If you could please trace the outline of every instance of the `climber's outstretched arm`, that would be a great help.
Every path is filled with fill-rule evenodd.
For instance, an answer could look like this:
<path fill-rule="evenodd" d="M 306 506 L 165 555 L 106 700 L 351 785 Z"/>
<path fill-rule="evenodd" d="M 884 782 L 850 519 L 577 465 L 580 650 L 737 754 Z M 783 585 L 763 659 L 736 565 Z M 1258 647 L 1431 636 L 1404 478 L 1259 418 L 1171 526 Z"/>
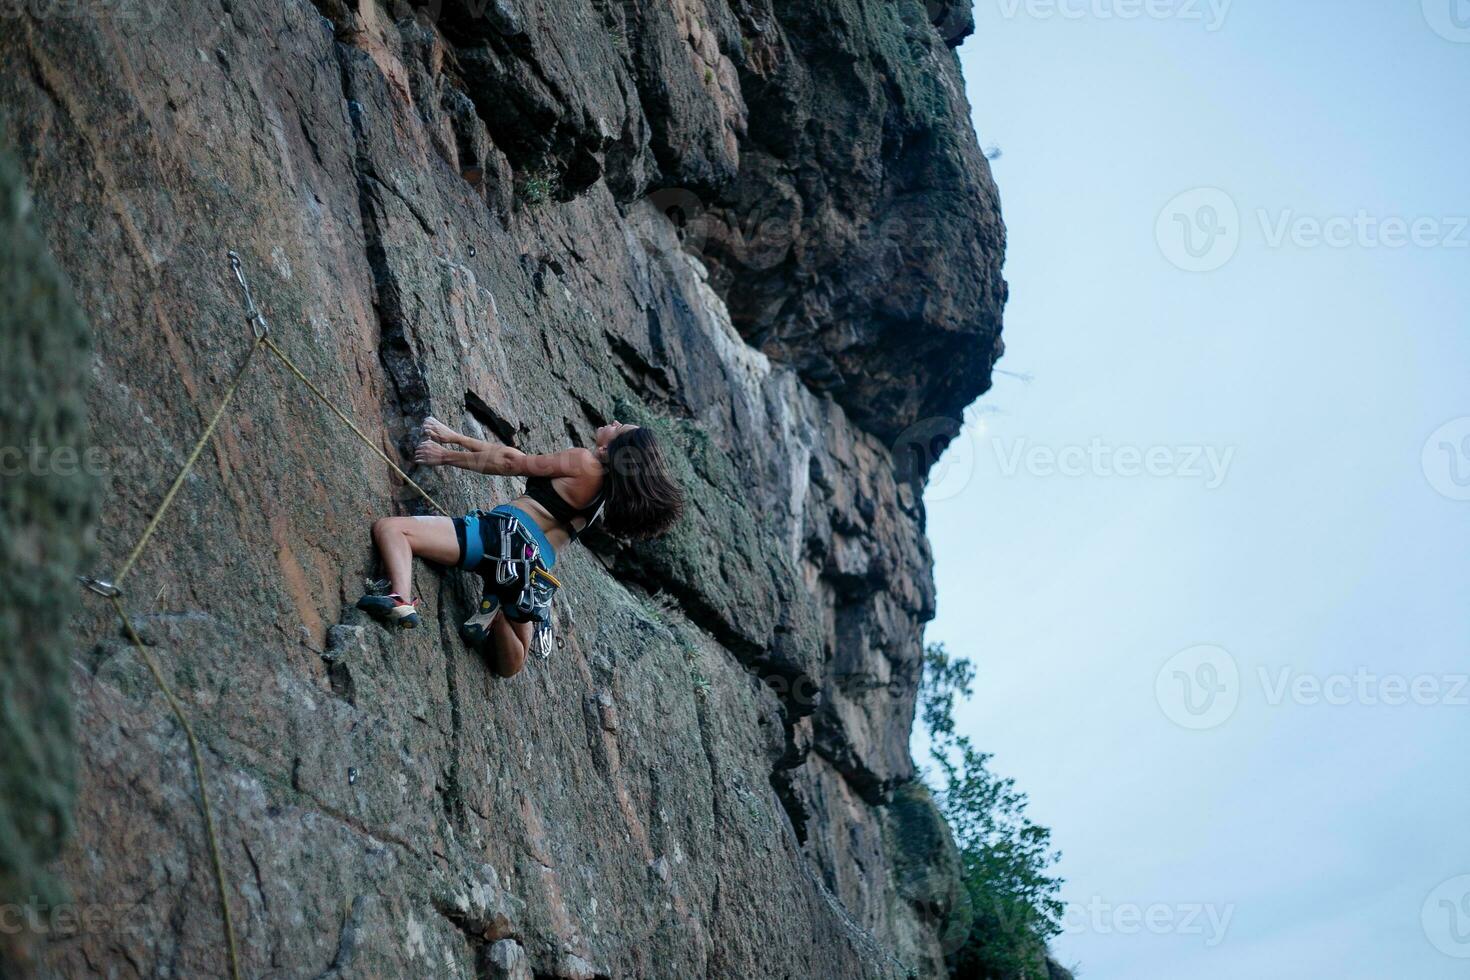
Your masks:
<path fill-rule="evenodd" d="M 541 477 L 593 477 L 601 475 L 601 466 L 595 454 L 588 450 L 575 448 L 552 454 L 527 454 L 512 447 L 476 439 L 457 432 L 431 416 L 425 419 L 423 430 L 426 440 L 415 451 L 415 462 L 430 466 L 450 465 L 489 475 Z M 459 446 L 467 452 L 455 452 L 442 447 Z"/>
<path fill-rule="evenodd" d="M 552 454 L 532 455 L 510 447 L 485 444 L 485 448 L 477 451 L 457 452 L 428 440 L 419 445 L 415 453 L 415 462 L 430 466 L 449 465 L 489 475 L 507 476 L 582 477 L 600 472 L 600 464 L 594 454 L 584 449 L 571 449 Z"/>

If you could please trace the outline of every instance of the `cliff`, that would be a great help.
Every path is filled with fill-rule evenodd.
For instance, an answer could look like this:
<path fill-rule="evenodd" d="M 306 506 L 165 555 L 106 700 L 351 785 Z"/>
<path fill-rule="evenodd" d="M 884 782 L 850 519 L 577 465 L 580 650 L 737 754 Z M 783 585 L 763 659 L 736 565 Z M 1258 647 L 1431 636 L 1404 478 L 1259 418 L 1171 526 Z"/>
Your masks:
<path fill-rule="evenodd" d="M 1003 231 L 987 164 L 976 148 L 952 46 L 969 30 L 967 6 L 912 0 L 509 0 L 416 4 L 228 0 L 222 3 L 100 6 L 85 17 L 13 15 L 0 35 L 0 120 L 35 206 L 3 215 L 43 239 L 90 326 L 90 341 L 42 258 L 13 302 L 41 304 L 6 333 L 30 359 L 5 363 L 62 424 L 7 410 L 6 429 L 53 447 L 78 441 L 82 411 L 67 408 L 82 374 L 100 509 L 93 529 L 86 479 L 8 484 L 2 541 L 44 592 L 7 592 L 4 622 L 26 622 L 24 709 L 2 720 L 38 745 L 2 772 L 26 841 L 7 888 L 59 882 L 71 899 L 10 952 L 11 968 L 61 976 L 214 976 L 224 971 L 220 922 L 189 752 L 180 729 L 105 601 L 78 601 L 65 572 L 117 569 L 252 343 L 225 251 L 238 250 L 279 345 L 392 455 L 405 458 L 425 414 L 533 452 L 556 449 L 614 416 L 659 427 L 691 496 L 688 518 L 669 538 L 636 547 L 599 535 L 564 557 L 558 652 L 509 681 L 496 678 L 454 635 L 477 593 L 466 574 L 419 568 L 425 628 L 391 637 L 350 608 L 375 563 L 366 529 L 377 515 L 422 512 L 422 501 L 263 354 L 131 578 L 123 602 L 200 735 L 246 974 L 309 977 L 933 977 L 965 915 L 950 836 L 917 782 L 907 745 L 933 588 L 920 494 L 925 471 L 1000 353 Z M 411 475 L 452 509 L 468 510 L 514 494 L 515 481 L 420 469 Z M 37 596 L 67 593 L 45 616 Z"/>

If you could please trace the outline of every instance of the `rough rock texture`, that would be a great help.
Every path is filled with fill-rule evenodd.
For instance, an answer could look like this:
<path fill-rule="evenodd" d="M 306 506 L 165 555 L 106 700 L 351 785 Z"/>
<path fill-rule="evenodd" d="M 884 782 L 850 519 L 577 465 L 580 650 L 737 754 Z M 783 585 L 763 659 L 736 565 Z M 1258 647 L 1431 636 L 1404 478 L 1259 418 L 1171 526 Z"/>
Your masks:
<path fill-rule="evenodd" d="M 0 898 L 5 914 L 0 930 L 0 976 L 17 975 L 31 959 L 32 931 L 19 929 L 18 903 L 49 907 L 65 900 L 45 865 L 56 857 L 70 828 L 75 791 L 74 731 L 68 690 L 69 638 L 63 629 L 77 602 L 74 575 L 80 572 L 94 509 L 90 456 L 85 445 L 86 408 L 81 395 L 87 356 L 88 329 L 33 223 L 32 203 L 10 155 L 0 153 L 0 385 L 6 396 L 0 400 L 0 561 L 7 570 L 6 598 L 0 612 L 0 743 L 6 747 L 0 758 Z"/>
<path fill-rule="evenodd" d="M 14 17 L 0 34 L 0 99 L 47 238 L 93 327 L 88 417 L 109 462 L 98 562 L 114 568 L 136 538 L 250 344 L 225 250 L 239 250 L 281 346 L 392 454 L 405 451 L 425 413 L 534 452 L 563 446 L 614 415 L 660 428 L 692 496 L 689 518 L 667 539 L 634 548 L 596 536 L 565 557 L 557 655 L 504 682 L 454 638 L 477 584 L 465 574 L 420 568 L 425 629 L 395 637 L 361 621 L 350 606 L 373 567 L 370 520 L 423 505 L 274 362 L 261 359 L 128 585 L 127 606 L 191 712 L 203 741 L 247 973 L 258 976 L 935 977 L 964 917 L 951 840 L 914 778 L 908 747 L 923 625 L 934 601 L 920 495 L 923 466 L 895 459 L 894 435 L 979 394 L 998 350 L 1003 235 L 988 171 L 968 127 L 949 11 L 910 0 L 570 0 L 419 4 L 233 0 L 178 5 L 156 16 L 107 8 L 88 18 Z M 91 921 L 52 931 L 42 955 L 54 975 L 203 976 L 221 973 L 220 927 L 185 740 L 105 605 L 90 603 L 74 620 L 71 690 L 79 722 L 77 830 L 56 869 Z M 519 488 L 456 470 L 413 473 L 450 508 L 485 506 Z M 717 228 L 775 231 L 753 254 Z"/>
<path fill-rule="evenodd" d="M 747 10 L 750 61 L 742 74 L 751 121 L 732 204 L 712 214 L 708 246 L 717 282 L 727 289 L 732 318 L 746 339 L 796 369 L 813 389 L 830 392 L 857 424 L 894 442 L 931 417 L 951 419 L 989 386 L 991 367 L 1002 351 L 1000 332 L 1006 285 L 1000 274 L 1005 239 L 994 186 L 969 122 L 958 64 L 945 42 L 969 31 L 950 22 L 969 2 L 942 5 L 864 0 L 825 0 Z M 937 34 L 930 17 L 937 17 L 947 37 Z"/>

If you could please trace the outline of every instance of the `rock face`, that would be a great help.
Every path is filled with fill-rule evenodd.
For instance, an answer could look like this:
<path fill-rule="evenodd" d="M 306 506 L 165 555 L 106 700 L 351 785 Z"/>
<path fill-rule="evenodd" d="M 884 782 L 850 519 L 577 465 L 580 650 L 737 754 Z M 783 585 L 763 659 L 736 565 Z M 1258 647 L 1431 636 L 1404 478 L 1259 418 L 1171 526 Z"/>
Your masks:
<path fill-rule="evenodd" d="M 85 18 L 13 16 L 0 36 L 0 105 L 46 240 L 93 329 L 86 417 L 106 459 L 97 564 L 113 570 L 137 538 L 251 344 L 226 249 L 239 251 L 278 344 L 391 454 L 404 454 L 425 414 L 530 451 L 555 450 L 615 416 L 659 428 L 691 497 L 688 518 L 667 538 L 634 547 L 597 535 L 565 556 L 557 654 L 504 681 L 455 639 L 479 583 L 463 573 L 418 567 L 424 629 L 391 637 L 350 608 L 375 565 L 367 527 L 385 513 L 424 513 L 422 502 L 264 353 L 127 585 L 126 605 L 201 735 L 247 975 L 455 977 L 931 977 L 964 921 L 952 842 L 915 777 L 907 743 L 933 591 L 920 495 L 935 415 L 951 415 L 986 387 L 999 344 L 1003 232 L 986 164 L 975 147 L 951 45 L 968 29 L 957 6 L 904 0 L 505 0 L 418 4 L 234 1 L 107 9 Z M 35 663 L 69 662 L 76 724 L 76 829 L 54 869 L 82 913 L 38 930 L 32 952 L 46 975 L 219 976 L 223 935 L 184 736 L 105 604 L 89 601 Z M 519 482 L 450 471 L 412 472 L 438 500 L 464 511 L 515 495 Z M 37 724 L 55 733 L 46 765 L 67 785 L 66 704 L 37 697 Z M 76 535 L 52 552 L 57 570 L 76 563 Z M 917 466 L 902 433 L 923 432 Z"/>

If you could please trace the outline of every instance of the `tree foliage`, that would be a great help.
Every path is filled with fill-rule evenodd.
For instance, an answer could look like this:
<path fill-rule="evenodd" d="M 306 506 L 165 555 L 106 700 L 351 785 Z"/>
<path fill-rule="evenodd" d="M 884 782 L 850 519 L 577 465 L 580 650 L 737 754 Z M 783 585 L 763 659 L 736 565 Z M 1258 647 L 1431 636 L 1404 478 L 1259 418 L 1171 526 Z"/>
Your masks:
<path fill-rule="evenodd" d="M 968 737 L 956 733 L 953 713 L 956 702 L 970 696 L 975 671 L 969 659 L 952 658 L 941 644 L 927 647 L 920 691 L 920 713 L 931 740 L 930 753 L 938 769 L 935 798 L 950 825 L 960 853 L 963 876 L 975 917 L 967 937 L 949 956 L 951 977 L 979 980 L 1028 980 L 1047 977 L 1046 941 L 1059 932 L 1063 906 L 1057 895 L 1063 881 L 1048 873 L 1061 854 L 1052 848 L 1050 830 L 1035 824 L 1026 816 L 1027 796 L 1016 790 L 1013 780 L 1000 778 L 989 770 L 990 755 L 976 750 Z"/>

